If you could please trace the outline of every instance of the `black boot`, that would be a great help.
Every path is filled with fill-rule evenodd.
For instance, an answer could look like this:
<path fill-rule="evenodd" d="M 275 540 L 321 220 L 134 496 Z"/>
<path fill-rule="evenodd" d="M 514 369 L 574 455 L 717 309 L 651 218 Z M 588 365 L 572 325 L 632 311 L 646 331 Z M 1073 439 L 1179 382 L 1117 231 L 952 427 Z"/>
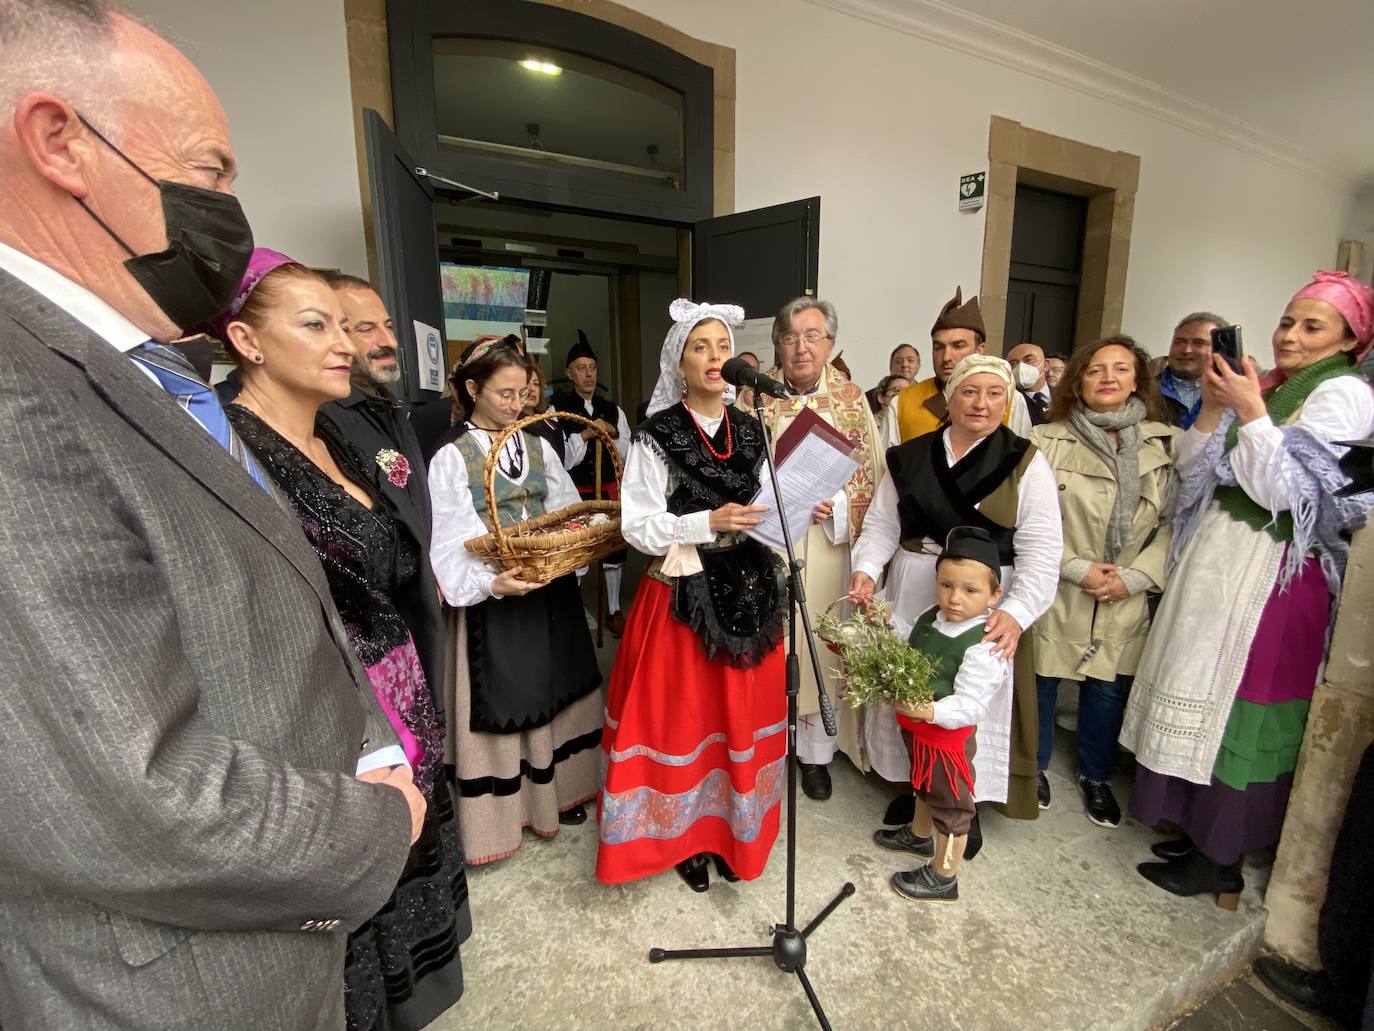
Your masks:
<path fill-rule="evenodd" d="M 579 804 L 571 808 L 560 813 L 558 819 L 560 824 L 566 826 L 573 826 L 580 825 L 586 821 L 587 817 L 587 813 L 584 805 Z"/>
<path fill-rule="evenodd" d="M 798 764 L 801 774 L 801 784 L 804 794 L 809 798 L 816 801 L 828 800 L 831 796 L 832 786 L 828 765 L 805 763 L 798 759 Z"/>
<path fill-rule="evenodd" d="M 1163 889 L 1181 897 L 1189 897 L 1200 894 L 1216 894 L 1218 907 L 1234 911 L 1237 907 L 1240 893 L 1244 886 L 1240 863 L 1223 866 L 1208 859 L 1199 852 L 1195 851 L 1180 859 L 1171 862 L 1138 864 L 1137 869 L 1141 875 Z"/>
<path fill-rule="evenodd" d="M 966 862 L 977 856 L 983 846 L 983 838 L 978 810 L 976 809 L 968 832 L 964 858 Z"/>
<path fill-rule="evenodd" d="M 915 800 L 914 795 L 908 793 L 894 798 L 887 808 L 881 821 L 884 825 L 891 826 L 909 825 L 914 818 L 915 812 Z"/>
<path fill-rule="evenodd" d="M 1332 1003 L 1329 983 L 1324 971 L 1309 971 L 1274 956 L 1261 956 L 1255 960 L 1254 971 L 1261 981 L 1283 1000 L 1307 1010 L 1334 1018 L 1338 1015 Z"/>
<path fill-rule="evenodd" d="M 741 879 L 733 870 L 722 855 L 711 853 L 718 874 L 726 881 L 732 883 L 736 883 Z"/>
<path fill-rule="evenodd" d="M 675 865 L 676 871 L 694 892 L 703 893 L 709 889 L 709 871 L 706 853 L 699 853 Z"/>
<path fill-rule="evenodd" d="M 1194 851 L 1194 847 L 1191 841 L 1185 835 L 1176 839 L 1170 839 L 1151 845 L 1151 852 L 1160 859 L 1167 861 L 1174 861 L 1185 857 Z"/>

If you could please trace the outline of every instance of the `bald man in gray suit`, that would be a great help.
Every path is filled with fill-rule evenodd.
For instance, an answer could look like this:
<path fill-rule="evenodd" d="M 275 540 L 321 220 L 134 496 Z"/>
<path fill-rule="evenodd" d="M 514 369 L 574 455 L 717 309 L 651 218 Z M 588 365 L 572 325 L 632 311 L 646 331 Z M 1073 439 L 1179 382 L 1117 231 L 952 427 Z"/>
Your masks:
<path fill-rule="evenodd" d="M 398 880 L 424 811 L 399 746 L 349 646 L 320 567 L 296 520 L 263 485 L 217 406 L 205 408 L 204 385 L 165 343 L 232 296 L 245 262 L 242 215 L 228 191 L 235 168 L 224 115 L 208 86 L 182 56 L 151 32 L 105 11 L 100 0 L 0 0 L 0 498 L 0 937 L 0 1026 L 21 1029 L 195 1028 L 236 1030 L 342 1028 L 345 936 L 383 905 Z"/>

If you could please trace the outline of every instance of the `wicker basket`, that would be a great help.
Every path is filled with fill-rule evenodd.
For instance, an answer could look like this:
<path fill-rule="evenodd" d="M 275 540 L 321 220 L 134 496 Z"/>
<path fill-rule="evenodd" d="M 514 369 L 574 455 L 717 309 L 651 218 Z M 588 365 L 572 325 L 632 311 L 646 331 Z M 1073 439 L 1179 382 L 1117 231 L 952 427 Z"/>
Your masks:
<path fill-rule="evenodd" d="M 501 527 L 498 517 L 493 532 L 465 542 L 467 550 L 505 569 L 521 569 L 525 580 L 543 583 L 588 565 L 626 547 L 621 533 L 620 502 L 600 499 L 584 501 L 522 522 L 511 527 Z M 485 464 L 485 491 L 489 514 L 497 511 L 494 482 L 498 458 L 508 438 L 525 427 L 548 418 L 547 414 L 536 414 L 519 420 L 507 427 L 492 441 Z M 613 439 L 591 419 L 572 413 L 557 413 L 557 419 L 582 423 L 596 430 L 612 459 L 618 481 L 623 474 L 623 466 Z M 589 517 L 597 513 L 606 513 L 610 518 L 607 523 L 575 530 L 561 529 L 568 521 L 579 516 Z M 598 448 L 595 464 L 595 474 L 598 494 L 601 482 L 601 456 Z"/>

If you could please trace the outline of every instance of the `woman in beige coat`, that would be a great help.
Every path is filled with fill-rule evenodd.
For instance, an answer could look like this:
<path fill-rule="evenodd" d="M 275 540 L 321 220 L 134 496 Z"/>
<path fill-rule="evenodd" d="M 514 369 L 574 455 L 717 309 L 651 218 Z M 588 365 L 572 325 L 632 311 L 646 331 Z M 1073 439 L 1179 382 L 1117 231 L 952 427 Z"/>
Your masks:
<path fill-rule="evenodd" d="M 1150 625 L 1148 594 L 1163 589 L 1170 532 L 1166 520 L 1173 490 L 1176 429 L 1164 424 L 1161 403 L 1148 369 L 1148 358 L 1129 337 L 1110 337 L 1074 353 L 1054 394 L 1049 423 L 1034 428 L 1031 439 L 1055 471 L 1063 523 L 1064 549 L 1058 592 L 1051 609 L 1035 624 L 1035 659 L 1039 705 L 1038 791 L 1040 808 L 1049 808 L 1050 792 L 1046 773 L 1053 746 L 1055 704 L 1061 679 L 1080 682 L 1077 739 L 1079 766 L 1077 781 L 1091 822 L 1112 828 L 1120 822 L 1120 809 L 1107 782 L 1116 753 L 1126 700 Z"/>

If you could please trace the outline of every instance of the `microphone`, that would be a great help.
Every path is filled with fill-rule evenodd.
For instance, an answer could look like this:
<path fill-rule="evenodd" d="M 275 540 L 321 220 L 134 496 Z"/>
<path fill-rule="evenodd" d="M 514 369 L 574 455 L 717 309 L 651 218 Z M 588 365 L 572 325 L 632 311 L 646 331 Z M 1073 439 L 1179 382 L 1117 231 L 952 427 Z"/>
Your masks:
<path fill-rule="evenodd" d="M 721 369 L 721 376 L 728 383 L 740 388 L 753 389 L 756 393 L 784 399 L 790 396 L 784 384 L 757 371 L 741 357 L 732 357 L 724 363 Z"/>

